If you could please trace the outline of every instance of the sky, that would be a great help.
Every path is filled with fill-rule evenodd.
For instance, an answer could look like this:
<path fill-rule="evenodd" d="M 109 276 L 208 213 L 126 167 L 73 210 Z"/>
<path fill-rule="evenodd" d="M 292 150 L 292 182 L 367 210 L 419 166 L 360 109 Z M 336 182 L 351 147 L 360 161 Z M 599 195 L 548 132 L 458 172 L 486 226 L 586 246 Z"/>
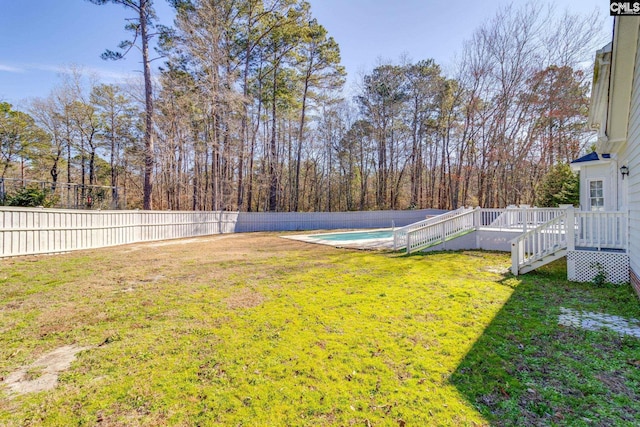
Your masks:
<path fill-rule="evenodd" d="M 25 106 L 31 98 L 46 97 L 61 80 L 61 73 L 74 66 L 86 73 L 93 73 L 101 82 L 116 83 L 140 76 L 141 63 L 138 52 L 132 52 L 122 61 L 104 61 L 99 56 L 107 48 L 115 50 L 120 41 L 127 39 L 129 34 L 123 28 L 131 13 L 121 6 L 112 4 L 97 6 L 85 0 L 0 0 L 0 101 L 6 101 L 19 108 Z M 508 4 L 507 0 L 337 0 L 310 0 L 313 14 L 336 40 L 341 48 L 342 63 L 348 74 L 348 84 L 353 85 L 361 74 L 370 71 L 380 59 L 398 62 L 402 54 L 415 61 L 432 58 L 446 70 L 452 65 L 456 55 L 461 53 L 463 44 L 482 23 L 492 18 L 501 6 Z M 610 34 L 612 21 L 608 16 L 609 0 L 553 0 L 559 10 L 588 13 L 597 10 L 604 19 L 604 30 Z M 165 0 L 154 0 L 160 24 L 172 25 L 173 13 Z M 512 0 L 517 5 L 525 0 Z"/>

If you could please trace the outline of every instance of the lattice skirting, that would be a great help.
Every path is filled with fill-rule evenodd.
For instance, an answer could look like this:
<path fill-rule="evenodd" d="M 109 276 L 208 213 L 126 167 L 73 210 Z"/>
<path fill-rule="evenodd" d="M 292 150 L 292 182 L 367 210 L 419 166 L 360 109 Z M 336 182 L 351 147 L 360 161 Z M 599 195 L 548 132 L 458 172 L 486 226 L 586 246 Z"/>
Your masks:
<path fill-rule="evenodd" d="M 607 252 L 585 251 L 569 251 L 567 254 L 567 261 L 568 279 L 572 281 L 583 282 L 592 282 L 601 270 L 606 276 L 606 282 L 620 284 L 629 282 L 630 278 L 629 271 L 629 258 L 627 254 Z"/>

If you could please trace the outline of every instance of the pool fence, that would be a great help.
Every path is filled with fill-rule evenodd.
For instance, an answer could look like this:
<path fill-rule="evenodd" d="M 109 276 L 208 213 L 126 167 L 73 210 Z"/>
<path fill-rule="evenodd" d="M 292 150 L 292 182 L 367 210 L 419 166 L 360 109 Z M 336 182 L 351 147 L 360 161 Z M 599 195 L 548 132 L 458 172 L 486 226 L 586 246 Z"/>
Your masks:
<path fill-rule="evenodd" d="M 99 211 L 33 208 L 0 207 L 0 257 L 59 253 L 77 250 L 99 248 L 133 243 L 231 233 L 269 231 L 287 231 L 349 229 L 363 229 L 401 227 L 447 211 L 433 209 L 345 212 L 279 213 L 175 211 Z"/>

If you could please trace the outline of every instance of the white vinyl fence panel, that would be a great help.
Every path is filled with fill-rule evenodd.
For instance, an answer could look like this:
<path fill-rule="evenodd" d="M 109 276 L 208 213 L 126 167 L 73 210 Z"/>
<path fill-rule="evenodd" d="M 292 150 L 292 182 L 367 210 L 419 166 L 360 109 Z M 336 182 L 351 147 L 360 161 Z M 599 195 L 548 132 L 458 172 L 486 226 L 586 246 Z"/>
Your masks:
<path fill-rule="evenodd" d="M 272 231 L 287 231 L 310 230 L 337 229 L 382 228 L 401 227 L 423 220 L 429 216 L 437 215 L 448 212 L 444 210 L 424 209 L 422 210 L 394 211 L 335 212 L 287 213 L 239 213 L 235 232 Z"/>
<path fill-rule="evenodd" d="M 0 257 L 65 252 L 75 250 L 96 248 L 148 241 L 190 237 L 229 232 L 233 232 L 238 213 L 226 212 L 188 212 L 92 211 L 10 208 L 2 207 L 0 211 Z"/>
<path fill-rule="evenodd" d="M 319 213 L 258 213 L 212 212 L 138 211 L 93 211 L 0 207 L 0 257 L 67 252 L 74 250 L 98 248 L 132 243 L 238 232 L 303 230 L 351 228 L 379 228 L 404 225 L 424 219 L 428 215 L 434 215 L 445 211 L 433 210 Z"/>

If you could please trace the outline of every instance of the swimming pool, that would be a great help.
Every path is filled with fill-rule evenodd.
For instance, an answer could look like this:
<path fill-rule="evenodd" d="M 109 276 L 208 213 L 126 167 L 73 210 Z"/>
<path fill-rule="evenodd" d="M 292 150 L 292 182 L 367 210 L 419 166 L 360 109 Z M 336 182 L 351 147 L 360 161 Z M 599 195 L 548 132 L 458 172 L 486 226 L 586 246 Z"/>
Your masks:
<path fill-rule="evenodd" d="M 316 244 L 328 245 L 340 248 L 376 250 L 393 250 L 393 229 L 378 229 L 376 230 L 366 230 L 320 234 L 288 235 L 281 236 L 283 238 Z"/>
<path fill-rule="evenodd" d="M 393 230 L 374 230 L 372 231 L 346 232 L 310 235 L 308 237 L 315 239 L 336 242 L 346 242 L 358 240 L 387 239 L 393 238 Z"/>

